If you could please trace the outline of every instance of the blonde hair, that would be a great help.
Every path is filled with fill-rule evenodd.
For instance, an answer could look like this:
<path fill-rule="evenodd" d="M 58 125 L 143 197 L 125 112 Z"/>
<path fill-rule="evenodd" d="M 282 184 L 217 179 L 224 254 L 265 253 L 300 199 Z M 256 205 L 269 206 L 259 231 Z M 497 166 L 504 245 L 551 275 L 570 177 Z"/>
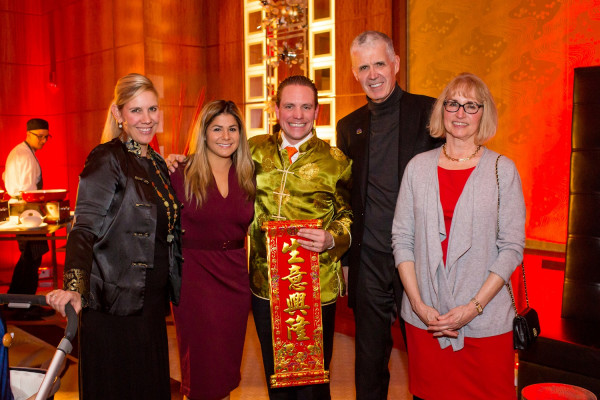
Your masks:
<path fill-rule="evenodd" d="M 208 187 L 215 184 L 208 159 L 206 137 L 208 128 L 214 119 L 219 115 L 226 114 L 233 116 L 239 126 L 239 143 L 238 147 L 232 156 L 232 161 L 236 168 L 238 183 L 247 196 L 248 200 L 253 200 L 255 195 L 254 168 L 247 139 L 246 131 L 240 110 L 233 102 L 224 100 L 217 100 L 209 103 L 204 106 L 199 116 L 191 125 L 189 152 L 187 156 L 187 164 L 184 169 L 185 193 L 186 200 L 191 203 L 193 199 L 199 209 L 206 200 Z"/>
<path fill-rule="evenodd" d="M 125 104 L 145 91 L 152 91 L 158 99 L 158 93 L 151 80 L 143 75 L 136 73 L 132 73 L 122 77 L 118 80 L 114 90 L 114 97 L 109 107 L 101 139 L 101 143 L 107 142 L 123 134 L 123 129 L 118 127 L 118 122 L 113 115 L 111 110 L 113 105 L 117 106 L 119 110 L 122 110 Z"/>
<path fill-rule="evenodd" d="M 473 74 L 469 73 L 461 73 L 449 82 L 435 102 L 430 119 L 429 126 L 431 136 L 437 138 L 445 138 L 447 133 L 444 124 L 444 102 L 455 95 L 460 95 L 466 97 L 474 97 L 477 102 L 484 105 L 478 131 L 475 136 L 474 141 L 476 145 L 482 145 L 493 137 L 496 132 L 498 121 L 497 109 L 493 98 L 487 86 L 480 78 Z"/>

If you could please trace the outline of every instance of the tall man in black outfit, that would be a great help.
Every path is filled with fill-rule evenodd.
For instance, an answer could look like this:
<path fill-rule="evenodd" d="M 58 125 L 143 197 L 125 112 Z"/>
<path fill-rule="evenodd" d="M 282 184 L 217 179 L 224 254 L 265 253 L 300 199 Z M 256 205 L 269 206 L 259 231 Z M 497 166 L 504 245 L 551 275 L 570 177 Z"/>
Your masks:
<path fill-rule="evenodd" d="M 396 202 L 402 176 L 408 161 L 417 154 L 435 147 L 437 141 L 430 137 L 427 126 L 432 105 L 435 99 L 425 96 L 411 94 L 402 90 L 396 82 L 395 76 L 399 69 L 399 58 L 395 53 L 392 41 L 387 35 L 374 31 L 365 31 L 356 37 L 351 46 L 352 71 L 367 96 L 367 104 L 341 119 L 337 125 L 337 146 L 353 161 L 352 172 L 354 183 L 351 194 L 351 204 L 354 215 L 354 222 L 351 229 L 352 243 L 343 264 L 349 266 L 349 305 L 353 308 L 356 324 L 355 359 L 355 379 L 357 399 L 387 399 L 388 388 L 390 375 L 388 365 L 392 347 L 391 325 L 399 311 L 403 288 L 395 268 L 391 245 L 391 229 Z"/>

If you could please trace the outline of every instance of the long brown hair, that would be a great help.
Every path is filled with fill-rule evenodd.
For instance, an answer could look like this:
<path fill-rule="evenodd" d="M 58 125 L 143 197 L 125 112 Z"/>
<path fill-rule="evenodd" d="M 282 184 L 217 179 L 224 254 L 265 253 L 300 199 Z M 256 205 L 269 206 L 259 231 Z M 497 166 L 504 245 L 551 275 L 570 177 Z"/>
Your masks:
<path fill-rule="evenodd" d="M 184 171 L 186 200 L 190 202 L 194 200 L 199 209 L 206 199 L 208 188 L 215 183 L 208 159 L 206 139 L 207 130 L 214 119 L 221 114 L 227 114 L 233 116 L 239 126 L 239 143 L 238 147 L 232 156 L 232 161 L 236 168 L 237 177 L 239 186 L 243 189 L 250 201 L 254 199 L 256 189 L 253 178 L 254 168 L 247 139 L 246 131 L 240 110 L 232 101 L 218 100 L 209 103 L 204 106 L 199 116 L 192 124 L 189 152 L 187 156 L 187 164 Z"/>

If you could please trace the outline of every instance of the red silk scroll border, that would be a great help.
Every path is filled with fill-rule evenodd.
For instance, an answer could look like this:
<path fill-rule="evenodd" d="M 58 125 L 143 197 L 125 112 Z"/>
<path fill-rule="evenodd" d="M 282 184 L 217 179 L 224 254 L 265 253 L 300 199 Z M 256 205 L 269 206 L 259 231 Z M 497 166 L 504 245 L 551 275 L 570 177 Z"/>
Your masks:
<path fill-rule="evenodd" d="M 321 306 L 320 297 L 319 260 L 318 253 L 301 248 L 296 241 L 299 228 L 321 228 L 321 220 L 292 220 L 290 221 L 266 221 L 261 228 L 267 232 L 267 244 L 269 273 L 274 362 L 274 374 L 270 378 L 272 388 L 317 384 L 329 382 L 329 371 L 324 370 Z"/>

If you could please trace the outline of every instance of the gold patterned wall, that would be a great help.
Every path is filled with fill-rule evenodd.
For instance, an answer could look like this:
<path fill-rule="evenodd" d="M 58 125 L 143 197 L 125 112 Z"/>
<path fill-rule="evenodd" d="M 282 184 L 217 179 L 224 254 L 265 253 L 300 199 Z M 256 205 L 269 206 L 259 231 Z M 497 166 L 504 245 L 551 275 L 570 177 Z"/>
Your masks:
<path fill-rule="evenodd" d="M 409 91 L 437 97 L 447 82 L 458 73 L 465 71 L 477 74 L 488 84 L 495 98 L 499 111 L 499 128 L 489 147 L 511 158 L 516 163 L 521 175 L 527 208 L 526 232 L 529 246 L 533 247 L 564 250 L 567 231 L 571 128 L 573 68 L 600 64 L 600 1 L 552 1 L 530 0 L 480 1 L 449 0 L 444 2 L 433 0 L 411 0 L 408 7 Z"/>

